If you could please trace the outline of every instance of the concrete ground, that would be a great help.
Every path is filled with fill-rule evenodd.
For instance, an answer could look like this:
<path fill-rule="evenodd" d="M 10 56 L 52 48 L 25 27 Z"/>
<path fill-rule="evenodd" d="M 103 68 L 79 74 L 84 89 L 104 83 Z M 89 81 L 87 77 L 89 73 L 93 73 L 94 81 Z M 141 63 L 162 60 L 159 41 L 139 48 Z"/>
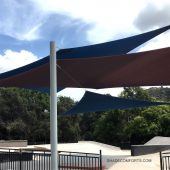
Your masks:
<path fill-rule="evenodd" d="M 58 150 L 61 151 L 79 152 L 90 153 L 95 153 L 99 154 L 100 149 L 102 152 L 102 162 L 104 168 L 105 166 L 105 169 L 114 170 L 160 170 L 160 162 L 159 153 L 152 154 L 139 156 L 131 156 L 131 151 L 129 150 L 122 150 L 118 147 L 108 145 L 96 142 L 90 141 L 81 141 L 77 143 L 72 143 L 58 144 Z M 31 145 L 33 146 L 29 146 L 26 148 L 39 149 L 50 149 L 50 145 Z"/>
<path fill-rule="evenodd" d="M 77 143 L 73 143 L 59 144 L 58 146 L 58 150 L 61 151 L 79 152 L 92 153 L 99 153 L 99 150 L 103 151 L 102 152 L 102 163 L 105 168 L 105 169 L 114 170 L 124 170 L 122 169 L 131 170 L 160 170 L 160 162 L 159 153 L 152 154 L 148 155 L 138 156 L 132 157 L 131 154 L 130 150 L 122 150 L 118 147 L 116 147 L 100 143 L 91 141 L 81 141 Z M 36 145 L 35 148 L 43 148 L 50 149 L 50 145 Z"/>
<path fill-rule="evenodd" d="M 153 154 L 140 156 L 131 157 L 133 156 L 126 157 L 125 159 L 120 160 L 120 158 L 117 162 L 113 162 L 113 163 L 109 168 L 109 170 L 124 170 L 122 169 L 131 170 L 160 170 L 160 162 L 159 153 L 157 153 Z"/>

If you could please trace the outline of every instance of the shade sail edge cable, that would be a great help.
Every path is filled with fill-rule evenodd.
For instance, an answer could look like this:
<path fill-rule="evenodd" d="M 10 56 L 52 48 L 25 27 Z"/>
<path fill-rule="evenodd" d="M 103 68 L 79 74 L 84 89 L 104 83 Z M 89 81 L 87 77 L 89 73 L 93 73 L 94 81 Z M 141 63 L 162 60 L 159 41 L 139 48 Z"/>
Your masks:
<path fill-rule="evenodd" d="M 79 113 L 85 113 L 101 111 L 107 111 L 117 109 L 125 109 L 141 107 L 145 107 L 161 105 L 170 105 L 170 103 L 166 102 L 156 102 L 137 100 L 131 99 L 127 99 L 100 94 L 92 92 L 86 91 L 85 93 L 79 102 L 69 110 L 62 115 L 71 115 Z"/>

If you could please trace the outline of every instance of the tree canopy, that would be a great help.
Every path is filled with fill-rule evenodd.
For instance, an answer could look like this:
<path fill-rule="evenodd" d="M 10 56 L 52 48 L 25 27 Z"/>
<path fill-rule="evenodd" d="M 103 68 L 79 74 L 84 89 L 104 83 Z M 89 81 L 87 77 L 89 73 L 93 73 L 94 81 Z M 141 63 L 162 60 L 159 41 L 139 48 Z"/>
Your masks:
<path fill-rule="evenodd" d="M 120 146 L 124 143 L 135 144 L 143 144 L 153 137 L 158 135 L 165 136 L 170 136 L 170 106 L 158 106 L 146 108 L 119 110 L 113 110 L 105 112 L 87 113 L 83 114 L 83 113 L 72 116 L 66 116 L 62 114 L 77 103 L 69 97 L 60 96 L 57 101 L 58 107 L 58 136 L 59 142 L 76 142 L 79 140 L 90 140 L 97 141 L 113 145 Z M 9 88 L 0 88 L 0 140 L 9 139 L 26 139 L 31 143 L 50 143 L 50 123 L 49 100 L 49 95 L 25 89 Z M 163 100 L 168 101 L 169 97 L 170 89 L 161 87 L 159 88 L 153 88 L 145 90 L 139 87 L 123 88 L 125 90 L 119 95 L 124 98 L 137 99 L 152 101 L 159 101 Z"/>

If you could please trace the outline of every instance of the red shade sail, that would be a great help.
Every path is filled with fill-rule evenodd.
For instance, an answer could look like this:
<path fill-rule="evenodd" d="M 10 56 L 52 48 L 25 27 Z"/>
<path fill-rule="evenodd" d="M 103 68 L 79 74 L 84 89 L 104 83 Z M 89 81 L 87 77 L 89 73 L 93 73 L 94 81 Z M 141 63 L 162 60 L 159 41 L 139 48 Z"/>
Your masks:
<path fill-rule="evenodd" d="M 170 75 L 169 77 L 170 69 L 170 48 L 164 48 L 160 49 L 151 51 L 136 53 L 132 54 L 118 55 L 107 57 L 99 58 L 77 59 L 59 60 L 58 63 L 60 67 L 58 74 L 58 85 L 62 87 L 75 87 L 94 88 L 98 89 L 103 88 L 119 87 L 134 86 L 145 86 L 166 85 L 170 85 Z M 70 76 L 66 80 L 66 76 Z"/>
<path fill-rule="evenodd" d="M 112 56 L 108 57 L 104 57 L 75 59 L 64 59 L 58 60 L 58 87 L 65 88 L 63 87 L 97 88 L 95 89 L 104 88 L 118 87 L 137 86 L 145 86 L 166 85 L 170 85 L 170 75 L 169 77 L 170 69 L 170 47 L 161 49 L 150 51 L 131 54 L 119 55 Z M 13 87 L 38 88 L 45 88 L 49 87 L 49 64 L 47 63 L 32 69 L 16 75 L 5 78 L 0 79 L 0 86 L 9 87 Z"/>

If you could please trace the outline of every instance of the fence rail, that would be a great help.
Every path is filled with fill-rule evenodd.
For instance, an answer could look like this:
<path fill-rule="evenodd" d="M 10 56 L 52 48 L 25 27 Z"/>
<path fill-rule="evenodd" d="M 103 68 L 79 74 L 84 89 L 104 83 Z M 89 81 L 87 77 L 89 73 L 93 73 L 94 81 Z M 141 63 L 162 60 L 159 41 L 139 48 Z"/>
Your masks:
<path fill-rule="evenodd" d="M 170 170 L 170 152 L 160 152 L 160 169 L 163 170 Z"/>
<path fill-rule="evenodd" d="M 50 167 L 51 155 L 50 151 L 34 150 L 28 150 L 8 149 L 0 148 L 0 170 L 50 170 Z M 90 153 L 74 152 L 59 151 L 58 154 L 58 160 L 59 170 L 69 170 L 67 169 L 74 170 L 80 169 L 85 170 L 102 170 L 102 157 L 101 152 L 101 150 L 99 154 Z"/>

